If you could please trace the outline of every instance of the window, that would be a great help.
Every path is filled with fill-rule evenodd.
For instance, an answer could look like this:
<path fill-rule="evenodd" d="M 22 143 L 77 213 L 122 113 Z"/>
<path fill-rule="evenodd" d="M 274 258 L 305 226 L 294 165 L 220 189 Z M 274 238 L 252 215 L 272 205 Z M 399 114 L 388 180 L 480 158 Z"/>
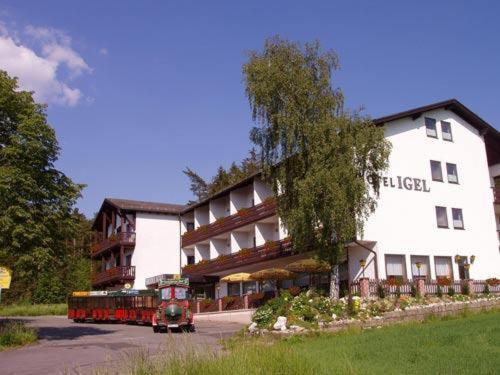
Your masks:
<path fill-rule="evenodd" d="M 464 224 L 463 220 L 462 209 L 456 208 L 452 208 L 453 226 L 456 229 L 464 229 Z"/>
<path fill-rule="evenodd" d="M 186 226 L 187 231 L 193 231 L 194 229 L 194 222 L 188 222 L 187 221 Z"/>
<path fill-rule="evenodd" d="M 400 255 L 385 255 L 386 267 L 386 272 L 387 278 L 405 279 L 405 267 L 406 269 L 405 263 L 404 256 Z"/>
<path fill-rule="evenodd" d="M 257 287 L 256 282 L 252 282 L 254 281 L 250 282 L 243 282 L 243 294 L 257 293 Z"/>
<path fill-rule="evenodd" d="M 448 180 L 449 183 L 453 183 L 458 184 L 458 177 L 457 168 L 456 164 L 448 163 L 446 163 L 447 176 Z"/>
<path fill-rule="evenodd" d="M 436 213 L 437 225 L 439 228 L 448 228 L 448 223 L 446 207 L 444 207 L 436 206 L 435 209 L 436 209 Z"/>
<path fill-rule="evenodd" d="M 187 255 L 187 264 L 190 265 L 195 264 L 195 256 L 193 255 Z"/>
<path fill-rule="evenodd" d="M 436 120 L 432 118 L 428 118 L 426 117 L 425 119 L 426 133 L 428 137 L 438 138 L 437 137 Z"/>
<path fill-rule="evenodd" d="M 416 277 L 420 276 L 428 278 L 430 278 L 429 264 L 429 257 L 427 256 L 411 256 L 412 277 Z"/>
<path fill-rule="evenodd" d="M 450 123 L 445 121 L 441 121 L 442 139 L 448 141 L 453 141 L 453 139 L 451 129 L 451 125 Z"/>
<path fill-rule="evenodd" d="M 125 265 L 127 266 L 131 266 L 132 254 L 129 254 L 125 256 Z"/>
<path fill-rule="evenodd" d="M 434 181 L 438 181 L 442 182 L 443 180 L 442 170 L 441 166 L 441 162 L 432 160 L 430 162 L 431 168 L 432 180 Z"/>
<path fill-rule="evenodd" d="M 240 294 L 240 283 L 228 283 L 227 285 L 228 291 L 228 295 L 231 296 L 239 296 Z"/>
<path fill-rule="evenodd" d="M 436 278 L 446 278 L 453 279 L 452 266 L 452 262 L 451 257 L 434 257 L 435 268 L 436 274 Z"/>

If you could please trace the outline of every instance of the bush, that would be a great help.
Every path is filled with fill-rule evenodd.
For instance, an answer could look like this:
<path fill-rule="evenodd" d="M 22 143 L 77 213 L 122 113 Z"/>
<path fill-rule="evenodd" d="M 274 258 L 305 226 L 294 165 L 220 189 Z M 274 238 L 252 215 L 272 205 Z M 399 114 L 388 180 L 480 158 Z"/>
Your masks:
<path fill-rule="evenodd" d="M 386 297 L 386 294 L 384 286 L 380 283 L 379 283 L 377 287 L 377 293 L 378 297 L 382 299 Z"/>
<path fill-rule="evenodd" d="M 398 300 L 401 296 L 401 291 L 400 286 L 398 283 L 396 286 L 395 295 L 397 299 L 398 297 Z"/>
<path fill-rule="evenodd" d="M 28 344 L 36 341 L 37 339 L 36 331 L 32 328 L 26 327 L 23 323 L 19 322 L 8 322 L 0 328 L 0 349 L 11 347 L 27 345 Z"/>
<path fill-rule="evenodd" d="M 490 292 L 489 286 L 486 282 L 483 290 L 483 293 L 487 295 L 491 293 Z"/>
<path fill-rule="evenodd" d="M 470 293 L 470 289 L 468 284 L 466 283 L 462 285 L 461 289 L 461 293 L 464 295 L 469 295 Z"/>
<path fill-rule="evenodd" d="M 452 297 L 453 295 L 454 297 L 455 293 L 454 287 L 455 286 L 451 285 L 449 286 L 448 287 L 448 293 L 447 291 L 448 296 Z"/>
<path fill-rule="evenodd" d="M 414 284 L 412 284 L 411 287 L 410 293 L 412 297 L 416 298 L 418 294 L 417 288 L 416 288 Z"/>
<path fill-rule="evenodd" d="M 67 304 L 39 304 L 35 305 L 27 304 L 14 304 L 12 305 L 6 305 L 0 307 L 0 316 L 32 316 L 55 315 L 67 315 Z"/>
<path fill-rule="evenodd" d="M 437 285 L 437 291 L 436 293 L 437 297 L 442 298 L 443 294 L 443 293 L 442 289 L 440 285 Z"/>

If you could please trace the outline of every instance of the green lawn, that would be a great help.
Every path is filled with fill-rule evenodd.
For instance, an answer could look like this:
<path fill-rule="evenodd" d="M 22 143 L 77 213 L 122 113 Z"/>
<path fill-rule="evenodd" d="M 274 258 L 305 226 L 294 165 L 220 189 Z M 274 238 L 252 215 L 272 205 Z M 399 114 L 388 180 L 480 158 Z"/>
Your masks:
<path fill-rule="evenodd" d="M 0 317 L 13 316 L 31 316 L 54 315 L 67 315 L 67 304 L 37 304 L 33 305 L 25 304 L 14 304 L 12 305 L 8 305 L 0 306 Z"/>
<path fill-rule="evenodd" d="M 145 356 L 132 358 L 125 373 L 134 374 L 322 374 L 498 374 L 500 370 L 500 310 L 478 314 L 440 320 L 431 320 L 424 323 L 396 326 L 360 331 L 351 331 L 335 334 L 321 334 L 310 337 L 295 336 L 290 338 L 273 341 L 267 338 L 252 339 L 244 338 L 235 340 L 229 344 L 230 354 L 221 356 L 206 351 L 197 354 L 192 351 L 184 355 L 177 355 L 176 359 L 168 359 L 152 360 Z"/>
<path fill-rule="evenodd" d="M 35 329 L 27 327 L 21 322 L 2 322 L 0 325 L 0 351 L 4 350 L 8 348 L 17 347 L 29 344 L 35 342 L 37 339 L 37 334 Z"/>

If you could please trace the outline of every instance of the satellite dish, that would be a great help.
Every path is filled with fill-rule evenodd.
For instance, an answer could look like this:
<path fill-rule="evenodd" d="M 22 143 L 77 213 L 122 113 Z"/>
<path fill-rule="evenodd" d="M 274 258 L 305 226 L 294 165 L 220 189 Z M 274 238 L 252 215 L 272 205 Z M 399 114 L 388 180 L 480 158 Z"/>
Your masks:
<path fill-rule="evenodd" d="M 124 286 L 125 289 L 130 289 L 131 287 L 132 286 L 128 283 L 127 282 Z"/>

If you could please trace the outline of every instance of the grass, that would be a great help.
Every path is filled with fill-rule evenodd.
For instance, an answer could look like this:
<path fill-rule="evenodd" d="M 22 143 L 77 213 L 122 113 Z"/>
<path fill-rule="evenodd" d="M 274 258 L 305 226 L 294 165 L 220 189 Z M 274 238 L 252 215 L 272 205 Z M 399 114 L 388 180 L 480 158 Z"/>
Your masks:
<path fill-rule="evenodd" d="M 136 353 L 126 361 L 126 366 L 120 373 L 137 375 L 148 374 L 246 374 L 426 374 L 496 374 L 500 368 L 500 310 L 466 315 L 450 318 L 432 318 L 425 322 L 400 325 L 368 330 L 352 330 L 334 334 L 321 333 L 309 336 L 294 336 L 285 339 L 261 338 L 239 338 L 227 342 L 228 353 L 224 356 L 204 348 L 188 348 L 172 343 L 163 355 L 151 357 L 145 352 Z"/>
<path fill-rule="evenodd" d="M 37 304 L 33 305 L 27 304 L 14 304 L 10 305 L 0 306 L 0 316 L 31 316 L 54 315 L 67 315 L 67 305 L 63 303 L 64 304 Z"/>
<path fill-rule="evenodd" d="M 19 322 L 9 321 L 0 326 L 0 351 L 4 350 L 9 348 L 23 346 L 35 342 L 37 338 L 36 330 L 32 328 L 26 327 L 23 323 Z"/>

